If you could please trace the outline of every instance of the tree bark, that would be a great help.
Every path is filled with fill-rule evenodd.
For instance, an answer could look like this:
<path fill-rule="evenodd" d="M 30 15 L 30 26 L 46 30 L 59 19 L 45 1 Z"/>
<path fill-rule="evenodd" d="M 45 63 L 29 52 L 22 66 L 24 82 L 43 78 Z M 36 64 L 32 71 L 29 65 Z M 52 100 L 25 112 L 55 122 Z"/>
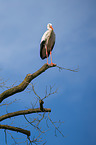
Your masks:
<path fill-rule="evenodd" d="M 51 67 L 55 67 L 57 65 L 54 64 L 53 66 L 46 64 L 44 64 L 41 68 L 34 73 L 32 74 L 27 74 L 25 78 L 20 84 L 9 89 L 0 94 L 0 103 L 5 99 L 17 93 L 21 92 L 28 86 L 31 81 L 42 73 L 46 70 Z"/>
<path fill-rule="evenodd" d="M 37 108 L 35 109 L 31 109 L 18 111 L 10 113 L 8 113 L 4 115 L 0 116 L 0 121 L 2 121 L 8 118 L 9 118 L 21 115 L 29 114 L 33 113 L 46 112 L 51 112 L 51 109 L 49 109 L 43 108 L 43 112 L 42 110 L 39 109 L 41 108 Z"/>
<path fill-rule="evenodd" d="M 17 93 L 21 92 L 26 89 L 26 88 L 32 80 L 38 76 L 49 68 L 51 67 L 55 67 L 56 66 L 55 64 L 52 66 L 48 64 L 44 64 L 41 68 L 34 73 L 32 74 L 27 74 L 23 81 L 18 85 L 13 87 L 9 89 L 8 89 L 2 93 L 0 95 L 0 103 L 5 99 Z M 21 115 L 29 114 L 33 113 L 46 112 L 51 112 L 51 109 L 45 108 L 43 108 L 43 104 L 44 102 L 43 101 L 39 102 L 40 104 L 40 108 L 32 109 L 18 111 L 10 113 L 8 113 L 4 115 L 0 116 L 0 121 L 2 121 L 9 118 Z M 7 125 L 1 125 L 0 123 L 0 129 L 6 129 L 22 133 L 28 136 L 30 136 L 30 131 L 17 127 L 15 127 Z"/>
<path fill-rule="evenodd" d="M 32 135 L 31 134 L 30 131 L 20 128 L 7 125 L 0 125 L 0 129 L 6 129 L 18 132 L 22 133 L 28 136 Z"/>

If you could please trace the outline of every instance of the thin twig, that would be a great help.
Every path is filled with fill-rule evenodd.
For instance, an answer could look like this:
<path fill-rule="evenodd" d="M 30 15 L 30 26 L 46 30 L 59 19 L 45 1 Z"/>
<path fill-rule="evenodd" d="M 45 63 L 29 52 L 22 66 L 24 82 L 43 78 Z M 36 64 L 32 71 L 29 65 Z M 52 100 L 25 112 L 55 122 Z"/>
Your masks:
<path fill-rule="evenodd" d="M 15 100 L 9 103 L 5 103 L 0 105 L 0 107 L 3 106 L 7 105 L 7 106 L 11 104 L 12 104 L 17 101 L 16 98 Z"/>
<path fill-rule="evenodd" d="M 25 120 L 34 127 L 39 131 L 45 133 L 42 131 L 41 130 L 38 126 L 36 126 L 31 122 L 29 121 L 25 115 L 24 116 Z"/>
<path fill-rule="evenodd" d="M 15 141 L 15 139 L 10 132 L 7 131 L 8 135 L 9 133 L 11 137 L 15 144 L 19 144 Z"/>
<path fill-rule="evenodd" d="M 56 67 L 60 69 L 58 70 L 64 70 L 62 69 L 68 70 L 74 72 L 78 72 L 79 71 L 79 67 L 75 69 L 70 69 L 63 67 L 57 66 Z"/>
<path fill-rule="evenodd" d="M 34 86 L 35 85 L 31 84 L 34 94 L 38 97 L 39 100 L 41 100 L 40 96 L 37 94 L 34 88 Z"/>
<path fill-rule="evenodd" d="M 6 145 L 7 145 L 7 138 L 6 129 L 4 130 L 5 134 L 5 141 Z"/>
<path fill-rule="evenodd" d="M 56 88 L 56 90 L 52 92 L 53 87 L 51 85 L 50 87 L 50 91 L 48 95 L 47 92 L 47 87 L 46 90 L 46 94 L 44 98 L 41 99 L 44 100 L 44 99 L 49 97 L 51 95 L 57 93 L 58 88 L 57 90 Z"/>
<path fill-rule="evenodd" d="M 52 120 L 51 119 L 49 115 L 49 114 L 48 112 L 48 117 L 50 121 L 58 132 L 64 137 L 65 137 L 62 132 L 57 128 L 59 127 L 56 127 L 56 126 Z"/>

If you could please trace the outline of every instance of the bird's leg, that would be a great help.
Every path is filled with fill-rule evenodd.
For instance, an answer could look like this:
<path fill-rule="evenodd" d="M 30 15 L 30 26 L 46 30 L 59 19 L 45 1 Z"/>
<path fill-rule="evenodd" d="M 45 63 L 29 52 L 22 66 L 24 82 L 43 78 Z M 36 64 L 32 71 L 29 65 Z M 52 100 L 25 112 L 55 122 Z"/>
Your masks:
<path fill-rule="evenodd" d="M 48 65 L 48 57 L 47 46 L 45 44 L 46 51 L 47 63 Z"/>
<path fill-rule="evenodd" d="M 50 50 L 51 63 L 51 67 L 52 66 L 57 64 L 52 63 L 52 55 Z"/>
<path fill-rule="evenodd" d="M 53 64 L 52 61 L 52 57 L 51 50 L 50 52 L 51 64 Z"/>

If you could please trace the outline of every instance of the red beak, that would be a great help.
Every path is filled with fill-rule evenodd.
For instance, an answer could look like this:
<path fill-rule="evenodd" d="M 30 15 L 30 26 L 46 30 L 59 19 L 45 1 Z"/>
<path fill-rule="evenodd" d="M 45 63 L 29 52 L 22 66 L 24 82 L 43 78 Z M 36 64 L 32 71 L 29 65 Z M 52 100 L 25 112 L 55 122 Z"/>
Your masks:
<path fill-rule="evenodd" d="M 49 27 L 53 30 L 54 30 L 52 26 Z"/>

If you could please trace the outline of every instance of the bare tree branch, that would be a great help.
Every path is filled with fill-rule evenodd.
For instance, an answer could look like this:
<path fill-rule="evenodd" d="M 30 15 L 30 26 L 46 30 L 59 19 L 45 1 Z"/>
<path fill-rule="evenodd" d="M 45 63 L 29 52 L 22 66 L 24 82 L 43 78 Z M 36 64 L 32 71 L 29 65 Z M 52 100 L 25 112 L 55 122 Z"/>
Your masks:
<path fill-rule="evenodd" d="M 18 144 L 13 136 L 10 132 L 9 133 L 7 129 L 7 132 L 11 137 L 15 144 Z M 5 130 L 6 130 L 6 129 L 5 128 Z"/>
<path fill-rule="evenodd" d="M 34 85 L 32 84 L 30 84 L 32 87 L 34 93 L 37 97 L 40 101 L 41 100 L 40 96 L 37 94 L 34 88 Z"/>
<path fill-rule="evenodd" d="M 32 126 L 41 132 L 42 132 L 44 131 L 40 131 L 42 130 L 37 126 L 30 122 L 24 114 L 25 121 L 26 120 L 30 125 L 31 123 L 31 127 Z"/>
<path fill-rule="evenodd" d="M 37 108 L 35 109 L 31 109 L 18 111 L 10 113 L 8 113 L 4 115 L 0 116 L 0 121 L 2 121 L 8 118 L 21 115 L 29 114 L 34 113 L 38 113 L 43 111 L 39 109 L 41 108 Z M 51 112 L 51 109 L 47 109 L 45 108 L 44 107 L 43 112 Z"/>
<path fill-rule="evenodd" d="M 48 112 L 48 117 L 50 121 L 53 125 L 55 128 L 55 133 L 56 135 L 56 130 L 64 137 L 65 137 L 61 131 L 58 129 L 60 128 L 55 125 L 55 122 L 53 122 L 49 115 L 49 114 Z M 62 123 L 60 122 L 59 122 L 60 124 Z"/>
<path fill-rule="evenodd" d="M 1 125 L 0 123 L 0 129 L 6 129 L 18 132 L 22 133 L 28 136 L 30 136 L 30 131 L 20 128 L 7 125 Z"/>
<path fill-rule="evenodd" d="M 27 140 L 24 142 L 27 142 L 27 145 L 29 140 L 30 144 L 36 143 L 34 144 L 36 144 L 43 141 L 41 137 L 41 134 L 45 132 L 46 131 L 42 131 L 41 128 L 38 127 L 41 125 L 39 125 L 42 120 L 45 119 L 46 119 L 46 123 L 48 127 L 47 120 L 45 114 L 46 114 L 45 112 L 51 112 L 51 109 L 49 108 L 43 108 L 44 100 L 45 99 L 51 95 L 56 93 L 57 91 L 58 90 L 53 91 L 53 87 L 51 85 L 50 88 L 49 93 L 47 93 L 47 87 L 46 89 L 46 93 L 44 97 L 42 98 L 37 94 L 35 90 L 34 85 L 30 83 L 32 80 L 41 74 L 49 68 L 52 67 L 58 67 L 60 71 L 61 70 L 63 69 L 76 72 L 79 70 L 77 69 L 73 70 L 60 67 L 54 64 L 53 66 L 52 66 L 48 64 L 44 64 L 41 68 L 32 74 L 27 74 L 23 81 L 18 85 L 16 86 L 12 85 L 11 88 L 7 88 L 7 90 L 0 94 L 0 103 L 5 99 L 17 93 L 24 91 L 29 84 L 31 84 L 32 88 L 32 89 L 34 93 L 37 97 L 36 98 L 38 99 L 35 104 L 35 106 L 37 102 L 39 99 L 39 103 L 40 107 L 38 108 L 33 109 L 35 108 L 28 109 L 27 107 L 28 110 L 22 110 L 18 111 L 5 114 L 1 116 L 0 117 L 0 121 L 6 120 L 6 119 L 17 116 L 22 115 L 24 115 L 25 120 L 26 118 L 27 123 L 28 125 L 28 123 L 33 126 L 33 127 L 39 131 L 39 136 L 36 137 L 38 138 L 33 138 L 33 140 L 31 140 L 29 136 L 30 136 L 30 131 L 26 130 L 22 128 L 6 125 L 1 125 L 0 123 L 0 129 L 5 129 L 5 141 L 7 145 L 7 139 L 6 130 L 9 130 L 22 133 L 23 134 L 27 135 Z M 28 114 L 33 114 L 31 113 L 36 113 L 41 116 L 40 118 L 38 117 L 31 121 L 29 121 L 25 115 Z M 54 125 L 55 129 L 56 132 L 56 130 L 61 134 L 64 138 L 64 136 L 60 130 L 59 131 L 59 126 L 55 125 L 55 123 L 58 123 L 58 122 L 53 122 L 49 115 L 49 113 L 48 114 L 48 120 Z M 15 99 L 15 101 L 8 103 L 6 103 L 0 104 L 0 106 L 4 106 L 5 105 L 7 106 L 11 104 L 16 101 Z M 2 85 L 0 82 L 0 87 L 5 84 L 2 83 Z M 11 136 L 14 141 L 15 141 L 12 135 Z M 62 123 L 60 122 L 59 122 L 59 125 Z M 43 113 L 44 111 L 44 114 L 41 113 Z M 15 143 L 17 144 L 16 141 Z"/>
<path fill-rule="evenodd" d="M 17 101 L 16 98 L 15 100 L 9 103 L 6 102 L 6 103 L 0 105 L 0 107 L 3 106 L 7 106 L 11 104 L 12 104 Z"/>
<path fill-rule="evenodd" d="M 46 98 L 47 98 L 51 95 L 57 93 L 57 89 L 58 90 L 57 88 L 55 91 L 52 91 L 53 87 L 51 85 L 50 87 L 50 91 L 47 95 L 47 87 L 46 90 L 46 94 L 41 100 L 41 98 L 36 92 L 33 84 L 30 83 L 30 84 L 32 87 L 32 89 L 34 93 L 37 97 L 39 101 L 43 100 L 42 101 Z"/>
<path fill-rule="evenodd" d="M 4 130 L 5 134 L 5 141 L 6 145 L 7 145 L 7 138 L 6 129 Z"/>
<path fill-rule="evenodd" d="M 78 72 L 79 70 L 79 65 L 78 68 L 74 69 L 64 68 L 66 67 L 61 67 L 56 65 L 57 68 L 59 68 L 59 70 L 64 70 L 62 69 L 67 70 L 74 72 Z"/>
<path fill-rule="evenodd" d="M 0 94 L 0 104 L 4 99 L 8 98 L 8 97 L 20 92 L 21 92 L 28 86 L 31 81 L 45 71 L 49 68 L 51 67 L 55 67 L 57 65 L 50 66 L 52 65 L 44 64 L 41 68 L 34 73 L 32 74 L 27 74 L 25 78 L 20 84 L 9 89 Z"/>

